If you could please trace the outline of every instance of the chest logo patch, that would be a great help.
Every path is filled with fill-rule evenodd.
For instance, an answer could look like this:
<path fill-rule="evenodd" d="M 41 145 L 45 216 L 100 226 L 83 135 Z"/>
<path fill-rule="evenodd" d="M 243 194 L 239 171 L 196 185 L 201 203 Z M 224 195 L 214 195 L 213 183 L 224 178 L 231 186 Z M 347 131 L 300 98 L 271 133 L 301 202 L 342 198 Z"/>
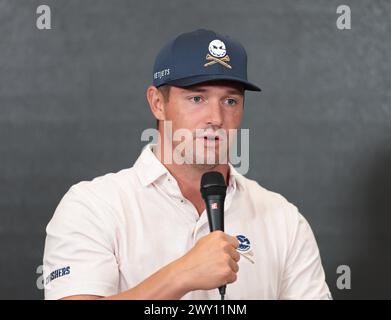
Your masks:
<path fill-rule="evenodd" d="M 237 235 L 236 237 L 239 242 L 239 245 L 238 250 L 241 252 L 247 252 L 251 249 L 251 245 L 249 239 L 243 235 Z"/>
<path fill-rule="evenodd" d="M 241 256 L 245 258 L 253 264 L 255 263 L 254 256 L 253 258 L 254 255 L 252 251 L 250 240 L 245 236 L 243 235 L 237 235 L 236 237 L 239 242 L 239 246 L 238 246 L 237 250 Z"/>

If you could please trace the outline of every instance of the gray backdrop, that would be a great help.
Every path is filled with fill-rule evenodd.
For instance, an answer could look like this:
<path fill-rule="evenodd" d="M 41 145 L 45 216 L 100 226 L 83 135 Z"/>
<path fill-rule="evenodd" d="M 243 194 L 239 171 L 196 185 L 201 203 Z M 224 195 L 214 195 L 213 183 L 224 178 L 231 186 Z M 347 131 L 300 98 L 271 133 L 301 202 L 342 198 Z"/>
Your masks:
<path fill-rule="evenodd" d="M 247 49 L 249 57 L 249 78 L 262 87 L 262 93 L 247 94 L 243 128 L 250 128 L 250 170 L 247 175 L 265 187 L 282 194 L 297 206 L 310 223 L 317 238 L 329 286 L 335 299 L 364 298 L 391 298 L 390 205 L 386 192 L 390 191 L 391 175 L 391 45 L 390 28 L 391 1 L 258 1 L 208 1 L 42 0 L 0 0 L 0 294 L 0 298 L 42 299 L 43 291 L 36 288 L 37 268 L 42 262 L 46 226 L 61 198 L 72 184 L 131 166 L 145 143 L 140 140 L 141 131 L 156 124 L 146 103 L 145 90 L 151 82 L 153 60 L 160 46 L 179 33 L 200 28 L 210 28 L 240 40 Z M 36 25 L 36 7 L 41 4 L 49 4 L 52 10 L 52 30 L 37 30 Z M 341 31 L 336 28 L 336 7 L 341 4 L 349 4 L 352 11 L 352 29 Z M 340 265 L 349 265 L 352 272 L 352 290 L 339 290 L 336 285 L 337 277 L 336 269 Z"/>

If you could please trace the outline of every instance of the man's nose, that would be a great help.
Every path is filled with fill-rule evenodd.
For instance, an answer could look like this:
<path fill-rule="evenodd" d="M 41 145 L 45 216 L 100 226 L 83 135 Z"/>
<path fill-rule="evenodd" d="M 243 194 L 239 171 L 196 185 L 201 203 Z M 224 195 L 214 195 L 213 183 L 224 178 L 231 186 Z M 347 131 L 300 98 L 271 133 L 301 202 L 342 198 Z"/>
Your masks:
<path fill-rule="evenodd" d="M 217 101 L 211 101 L 209 102 L 208 113 L 208 124 L 215 126 L 221 127 L 223 123 L 223 118 L 222 109 L 219 102 Z"/>

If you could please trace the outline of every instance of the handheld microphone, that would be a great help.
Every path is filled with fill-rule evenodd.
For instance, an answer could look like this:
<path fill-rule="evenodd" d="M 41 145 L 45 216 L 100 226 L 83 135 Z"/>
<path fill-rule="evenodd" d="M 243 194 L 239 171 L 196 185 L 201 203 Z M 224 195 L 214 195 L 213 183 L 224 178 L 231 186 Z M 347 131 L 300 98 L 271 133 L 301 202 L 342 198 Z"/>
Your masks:
<path fill-rule="evenodd" d="M 203 198 L 205 202 L 208 220 L 209 224 L 210 232 L 216 231 L 217 230 L 224 231 L 224 202 L 226 195 L 226 191 L 227 187 L 223 176 L 220 172 L 214 171 L 204 173 L 201 179 L 201 185 L 200 190 Z M 226 285 L 219 287 L 219 291 L 221 296 L 221 300 L 224 300 L 224 297 L 226 289 Z"/>

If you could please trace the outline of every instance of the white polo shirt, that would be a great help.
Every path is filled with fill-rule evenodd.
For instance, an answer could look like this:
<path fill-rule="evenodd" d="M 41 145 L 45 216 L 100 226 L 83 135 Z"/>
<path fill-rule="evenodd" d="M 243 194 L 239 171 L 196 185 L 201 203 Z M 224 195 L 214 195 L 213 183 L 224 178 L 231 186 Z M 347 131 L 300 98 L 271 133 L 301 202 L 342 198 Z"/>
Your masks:
<path fill-rule="evenodd" d="M 164 266 L 187 253 L 199 239 L 210 232 L 205 210 L 200 217 L 194 205 L 184 198 L 175 179 L 153 153 L 150 143 L 144 149 L 133 167 L 73 185 L 61 200 L 47 228 L 44 257 L 45 299 L 53 299 L 82 294 L 108 296 L 130 289 Z M 280 195 L 267 190 L 240 174 L 230 164 L 230 174 L 225 203 L 225 232 L 233 236 L 239 236 L 240 248 L 244 254 L 239 261 L 239 269 L 236 282 L 227 286 L 226 299 L 327 299 L 331 298 L 326 282 L 316 241 L 309 225 L 297 208 Z M 185 295 L 182 299 L 220 299 L 217 289 L 193 291 Z"/>

